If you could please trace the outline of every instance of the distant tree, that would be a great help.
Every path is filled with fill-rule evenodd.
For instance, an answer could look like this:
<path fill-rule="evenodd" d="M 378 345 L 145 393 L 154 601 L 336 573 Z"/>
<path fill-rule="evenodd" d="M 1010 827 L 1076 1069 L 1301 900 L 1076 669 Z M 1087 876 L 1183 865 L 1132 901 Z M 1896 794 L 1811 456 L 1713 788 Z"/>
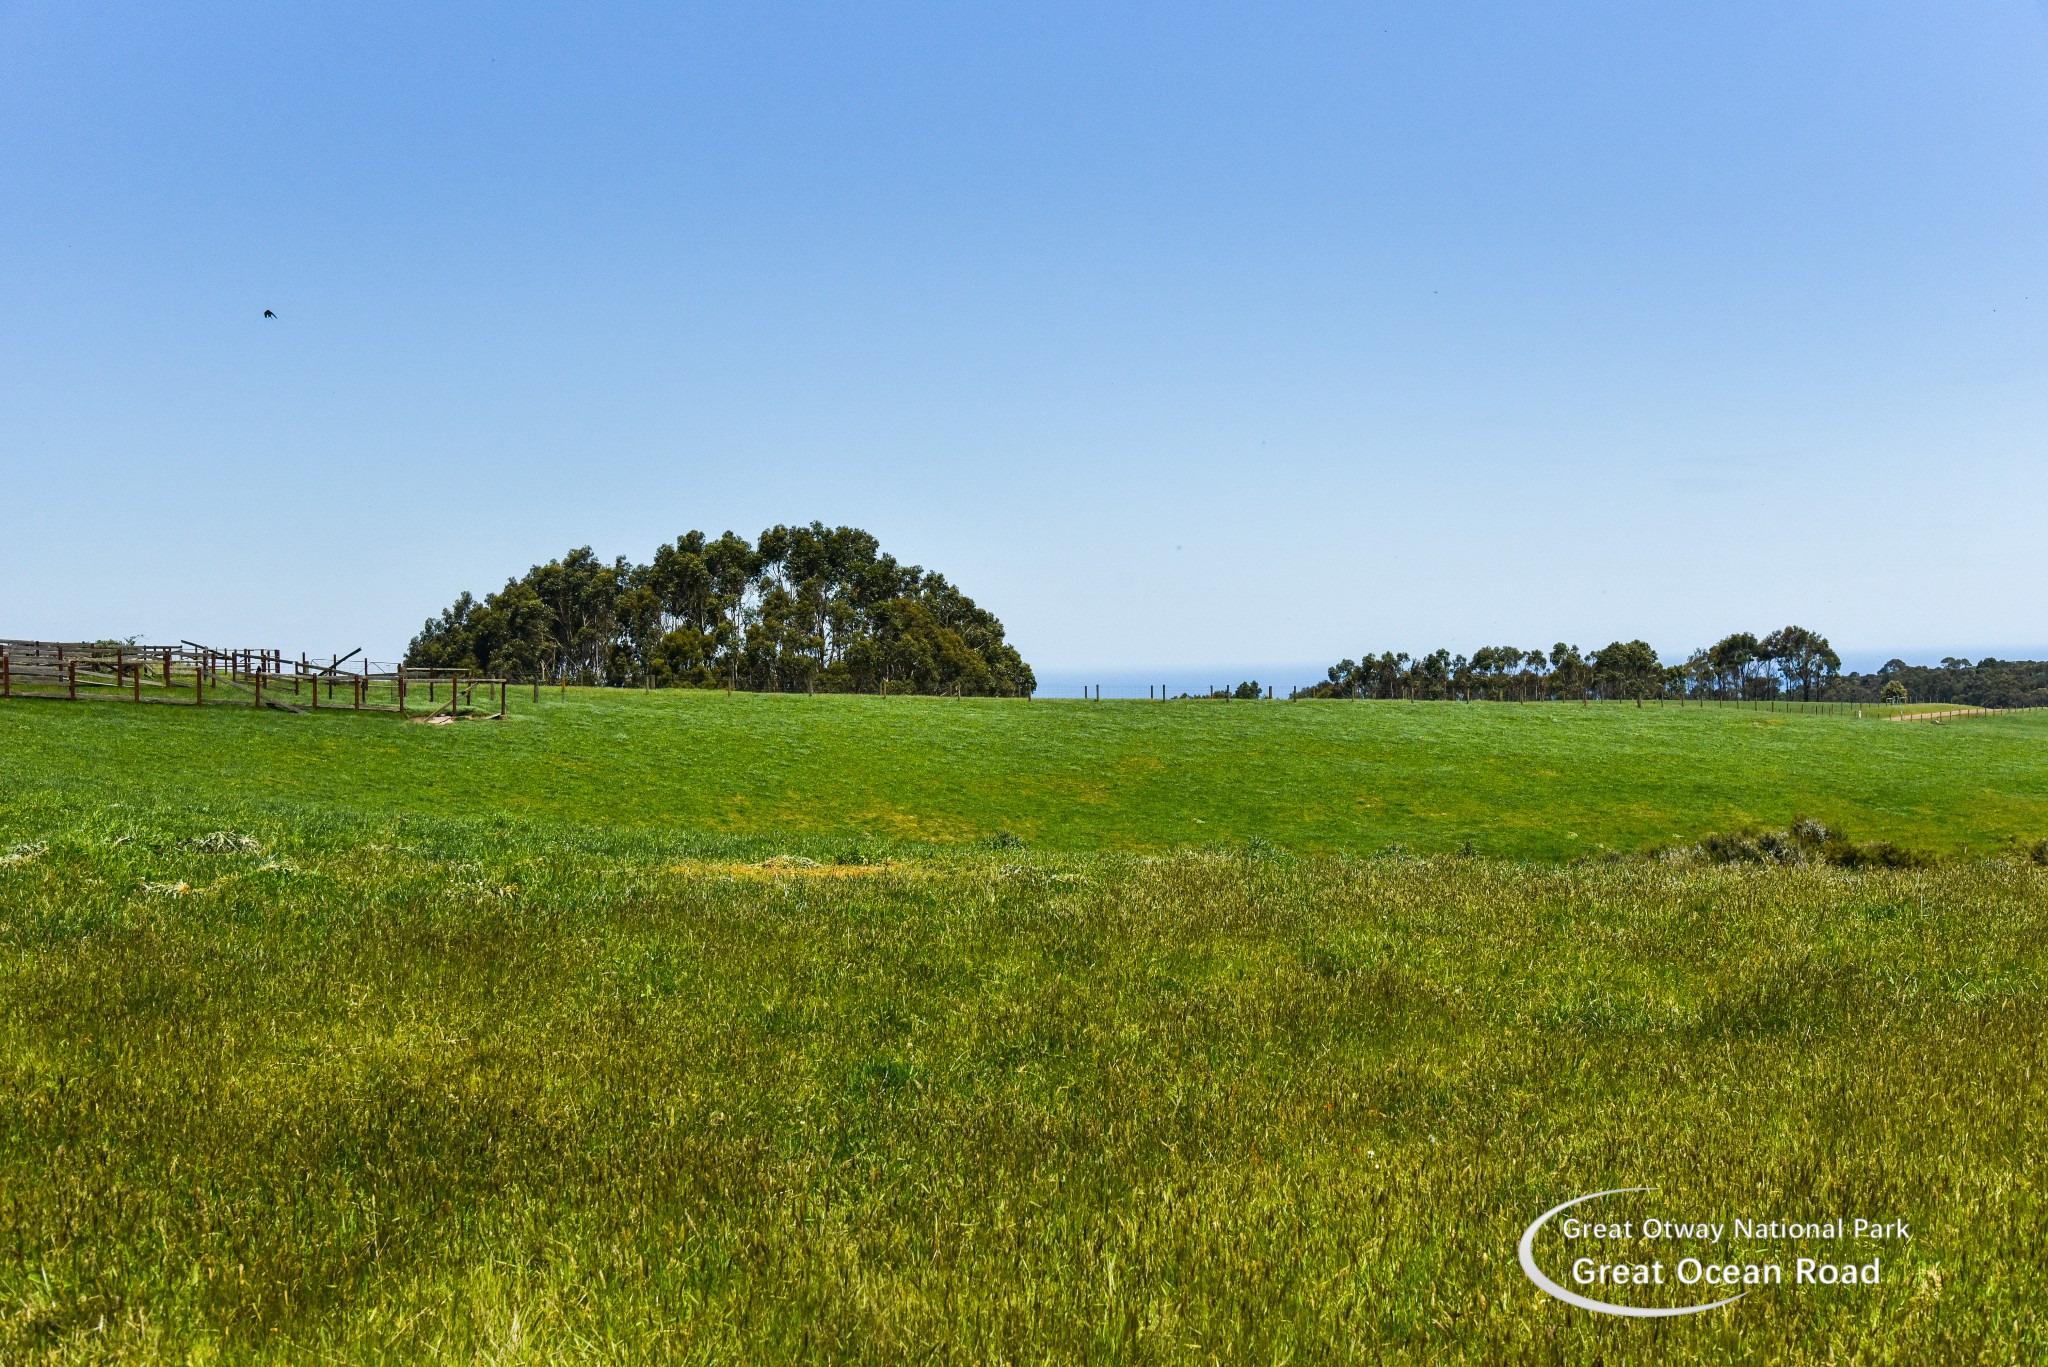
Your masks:
<path fill-rule="evenodd" d="M 1508 646 L 1480 647 L 1467 660 L 1442 649 L 1412 660 L 1406 653 L 1368 654 L 1330 669 L 1328 680 L 1302 692 L 1314 697 L 1495 698 L 1584 698 L 1592 691 L 1603 697 L 1761 697 L 1793 690 L 1808 701 L 1875 702 L 1893 697 L 1998 708 L 2048 707 L 2048 662 L 1946 657 L 1937 665 L 1919 666 L 1893 657 L 1872 674 L 1843 673 L 1839 658 L 1824 636 L 1807 628 L 1789 625 L 1762 638 L 1737 632 L 1671 666 L 1650 664 L 1656 657 L 1645 642 L 1612 642 L 1587 660 L 1576 647 L 1559 641 L 1550 651 L 1519 652 Z"/>
<path fill-rule="evenodd" d="M 1525 656 L 1518 646 L 1481 647 L 1473 653 L 1469 665 L 1472 686 L 1496 700 L 1505 700 L 1511 690 L 1516 687 Z"/>
<path fill-rule="evenodd" d="M 1654 650 L 1640 639 L 1627 642 L 1613 642 L 1594 654 L 1593 663 L 1597 685 L 1603 697 L 1618 699 L 1633 699 L 1640 705 L 1645 698 L 1656 697 L 1662 692 L 1664 678 L 1663 667 Z"/>
<path fill-rule="evenodd" d="M 695 530 L 656 550 L 651 564 L 601 563 L 587 547 L 535 568 L 480 604 L 468 593 L 424 627 L 408 649 L 408 663 L 458 665 L 525 678 L 779 690 L 878 690 L 1027 696 L 1036 690 L 1033 672 L 1006 639 L 1002 623 L 939 575 L 896 562 L 865 531 L 811 525 L 769 528 L 756 545 L 729 531 L 714 540 Z"/>
<path fill-rule="evenodd" d="M 476 655 L 475 620 L 481 607 L 468 591 L 463 591 L 452 605 L 435 618 L 428 619 L 413 642 L 408 655 L 408 662 L 423 668 L 473 668 Z"/>
<path fill-rule="evenodd" d="M 1759 645 L 1758 655 L 1775 665 L 1789 686 L 1797 685 L 1804 700 L 1811 701 L 1821 680 L 1838 672 L 1841 664 L 1839 657 L 1824 637 L 1804 627 L 1787 625 L 1766 637 Z"/>
<path fill-rule="evenodd" d="M 1752 633 L 1740 632 L 1725 637 L 1708 650 L 1707 656 L 1716 677 L 1724 691 L 1739 699 L 1745 696 L 1752 669 L 1760 660 L 1760 642 Z"/>
<path fill-rule="evenodd" d="M 1409 695 L 1406 685 L 1410 657 L 1406 653 L 1383 652 L 1373 663 L 1374 696 L 1385 700 Z"/>
<path fill-rule="evenodd" d="M 538 678 L 552 653 L 552 613 L 533 586 L 523 580 L 513 580 L 488 598 L 482 610 L 473 617 L 475 648 L 473 669 L 499 668 L 520 679 Z"/>
<path fill-rule="evenodd" d="M 729 530 L 705 548 L 704 560 L 720 619 L 713 635 L 729 688 L 737 688 L 741 666 L 746 656 L 745 640 L 759 560 L 752 545 Z"/>
<path fill-rule="evenodd" d="M 1554 694 L 1558 699 L 1584 700 L 1591 685 L 1591 670 L 1577 646 L 1559 642 L 1553 646 L 1549 656 L 1550 672 Z"/>
<path fill-rule="evenodd" d="M 627 568 L 622 558 L 607 566 L 586 546 L 530 572 L 527 582 L 550 613 L 549 642 L 553 654 L 546 667 L 552 680 L 605 683 L 617 626 L 616 611 L 620 582 Z"/>
<path fill-rule="evenodd" d="M 1885 682 L 1880 692 L 1881 701 L 1888 704 L 1902 704 L 1909 701 L 1909 693 L 1905 684 L 1897 679 L 1891 679 Z"/>
<path fill-rule="evenodd" d="M 1413 697 L 1440 699 L 1448 696 L 1452 662 L 1449 650 L 1440 649 L 1416 661 L 1411 668 L 1413 679 Z"/>

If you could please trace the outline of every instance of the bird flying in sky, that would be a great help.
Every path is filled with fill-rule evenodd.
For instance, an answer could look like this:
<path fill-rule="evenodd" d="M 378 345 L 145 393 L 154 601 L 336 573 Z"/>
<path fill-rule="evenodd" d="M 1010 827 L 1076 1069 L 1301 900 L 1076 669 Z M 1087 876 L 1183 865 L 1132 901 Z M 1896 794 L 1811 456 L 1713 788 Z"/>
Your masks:
<path fill-rule="evenodd" d="M 271 309 L 266 309 L 263 314 L 263 317 L 267 319 L 273 319 L 277 316 Z"/>

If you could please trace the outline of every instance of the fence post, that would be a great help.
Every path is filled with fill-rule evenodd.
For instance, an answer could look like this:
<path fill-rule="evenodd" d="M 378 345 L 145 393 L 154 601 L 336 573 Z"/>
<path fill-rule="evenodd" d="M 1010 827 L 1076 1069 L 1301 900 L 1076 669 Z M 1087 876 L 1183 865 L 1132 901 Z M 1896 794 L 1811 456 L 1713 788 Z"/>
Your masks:
<path fill-rule="evenodd" d="M 498 719 L 504 719 L 507 714 L 507 700 L 509 681 L 505 680 L 499 680 L 500 705 L 498 715 Z"/>
<path fill-rule="evenodd" d="M 11 661 L 9 656 L 5 651 L 0 651 L 0 697 L 11 698 Z"/>
<path fill-rule="evenodd" d="M 203 694 L 204 670 L 195 657 L 195 663 L 193 679 L 194 685 L 194 706 L 203 705 Z"/>
<path fill-rule="evenodd" d="M 254 692 L 252 704 L 252 710 L 260 710 L 263 705 L 262 693 L 263 675 L 260 671 L 253 674 L 254 686 Z"/>
<path fill-rule="evenodd" d="M 75 658 L 68 663 L 68 673 L 69 699 L 75 701 L 77 697 L 77 662 Z"/>

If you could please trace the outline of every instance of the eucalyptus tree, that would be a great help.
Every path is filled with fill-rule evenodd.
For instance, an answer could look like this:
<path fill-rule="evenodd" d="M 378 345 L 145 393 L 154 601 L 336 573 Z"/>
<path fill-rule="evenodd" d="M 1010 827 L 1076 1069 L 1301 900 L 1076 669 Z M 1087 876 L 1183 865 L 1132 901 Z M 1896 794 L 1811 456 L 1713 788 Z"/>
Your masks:
<path fill-rule="evenodd" d="M 1664 669 L 1654 650 L 1646 643 L 1638 639 L 1625 642 L 1616 641 L 1594 653 L 1592 659 L 1597 687 L 1602 697 L 1613 699 L 1632 699 L 1640 706 L 1643 700 L 1661 695 L 1664 683 Z"/>
<path fill-rule="evenodd" d="M 628 566 L 622 557 L 607 565 L 587 547 L 581 547 L 530 572 L 529 582 L 551 612 L 550 641 L 554 657 L 548 677 L 562 681 L 604 682 L 617 627 L 616 600 Z"/>
<path fill-rule="evenodd" d="M 781 690 L 884 690 L 1029 696 L 1036 676 L 1006 639 L 1002 623 L 942 576 L 895 560 L 864 530 L 813 524 L 771 527 L 754 544 L 730 530 L 714 540 L 695 530 L 657 549 L 650 564 L 600 563 L 587 547 L 538 567 L 480 604 L 467 594 L 425 625 L 408 650 L 408 660 L 503 671 L 524 678 Z"/>
<path fill-rule="evenodd" d="M 1758 637 L 1746 632 L 1731 633 L 1708 649 L 1707 654 L 1716 676 L 1737 700 L 1745 696 L 1752 669 L 1761 659 Z"/>
<path fill-rule="evenodd" d="M 1839 672 L 1842 662 L 1825 637 L 1804 627 L 1789 625 L 1769 634 L 1760 644 L 1760 655 L 1774 664 L 1788 685 L 1795 685 L 1800 689 L 1802 698 L 1811 701 L 1820 681 Z"/>
<path fill-rule="evenodd" d="M 746 540 L 729 530 L 705 547 L 704 562 L 720 617 L 714 633 L 714 645 L 729 688 L 737 688 L 745 647 L 747 621 L 754 604 L 759 555 Z"/>
<path fill-rule="evenodd" d="M 1372 664 L 1374 696 L 1385 700 L 1409 695 L 1407 681 L 1410 658 L 1405 652 L 1383 652 Z"/>
<path fill-rule="evenodd" d="M 1904 689 L 1914 699 L 2001 708 L 2048 707 L 2048 662 L 1944 657 L 1938 665 L 1916 666 L 1894 657 L 1872 674 L 1844 673 L 1840 658 L 1825 637 L 1811 629 L 1791 624 L 1762 637 L 1738 631 L 1667 666 L 1644 640 L 1612 641 L 1588 659 L 1576 646 L 1559 641 L 1548 651 L 1521 652 L 1510 646 L 1481 646 L 1468 659 L 1441 649 L 1413 659 L 1405 653 L 1364 654 L 1329 668 L 1326 680 L 1296 695 L 1327 698 L 1586 698 L 1589 694 L 1611 699 L 1688 698 L 1754 699 L 1784 691 L 1810 701 L 1873 702 Z"/>
<path fill-rule="evenodd" d="M 1556 696 L 1561 699 L 1584 699 L 1590 685 L 1590 669 L 1577 646 L 1557 641 L 1549 654 L 1550 675 Z"/>

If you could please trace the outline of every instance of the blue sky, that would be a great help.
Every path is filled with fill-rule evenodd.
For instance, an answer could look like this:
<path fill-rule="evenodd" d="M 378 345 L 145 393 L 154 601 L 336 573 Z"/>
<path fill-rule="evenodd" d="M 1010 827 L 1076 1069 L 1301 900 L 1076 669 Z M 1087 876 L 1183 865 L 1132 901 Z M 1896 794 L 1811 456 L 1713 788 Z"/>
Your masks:
<path fill-rule="evenodd" d="M 942 570 L 1000 615 L 1048 680 L 1281 678 L 1359 651 L 1646 638 L 1670 656 L 1731 630 L 1810 623 L 1855 659 L 2048 651 L 2039 512 L 2048 493 L 2048 10 L 2040 4 L 1265 6 L 140 6 L 0 4 L 0 458 L 6 466 L 0 634 L 178 637 L 390 654 L 439 606 L 579 544 L 641 558 L 677 532 L 819 519 L 868 527 L 897 555 Z"/>

